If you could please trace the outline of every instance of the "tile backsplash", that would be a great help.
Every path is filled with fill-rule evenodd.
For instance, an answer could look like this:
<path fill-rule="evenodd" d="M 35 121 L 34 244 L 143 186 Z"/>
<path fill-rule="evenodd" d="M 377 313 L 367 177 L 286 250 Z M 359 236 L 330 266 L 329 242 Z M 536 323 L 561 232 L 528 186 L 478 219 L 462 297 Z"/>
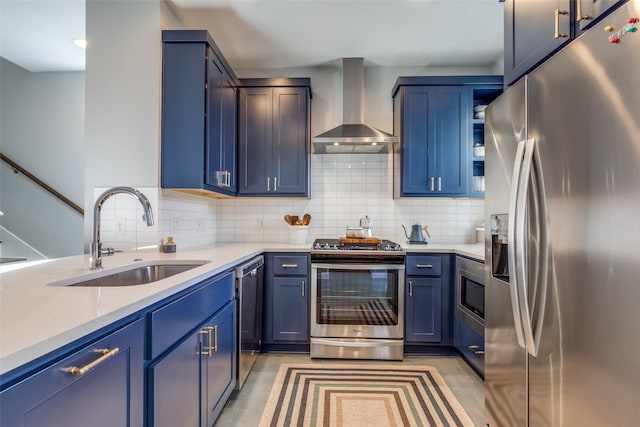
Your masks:
<path fill-rule="evenodd" d="M 475 229 L 484 218 L 484 201 L 480 199 L 422 198 L 393 200 L 393 164 L 391 155 L 369 154 L 325 154 L 311 156 L 311 199 L 226 199 L 218 201 L 217 218 L 217 242 L 244 242 L 251 241 L 288 243 L 290 238 L 290 226 L 286 224 L 283 218 L 286 214 L 302 216 L 305 212 L 311 214 L 312 218 L 308 233 L 308 244 L 315 238 L 335 238 L 345 235 L 345 226 L 357 226 L 360 218 L 368 215 L 372 222 L 373 236 L 401 242 L 407 241 L 401 224 L 408 228 L 414 223 L 428 225 L 431 232 L 431 243 L 469 243 L 475 241 Z"/>
<path fill-rule="evenodd" d="M 150 228 L 141 220 L 142 210 L 138 202 L 129 195 L 117 195 L 106 201 L 102 211 L 102 241 L 105 246 L 112 246 L 119 250 L 132 250 L 156 245 L 171 234 L 180 249 L 218 242 L 253 242 L 286 243 L 290 241 L 290 226 L 284 222 L 284 214 L 296 215 L 311 214 L 312 220 L 309 226 L 307 244 L 317 238 L 335 238 L 345 235 L 345 226 L 357 226 L 360 218 L 368 215 L 372 222 L 373 236 L 401 242 L 406 241 L 401 224 L 410 231 L 410 224 L 417 223 L 429 226 L 432 243 L 475 243 L 475 228 L 479 226 L 484 216 L 484 200 L 474 199 L 430 198 L 392 199 L 393 167 L 391 155 L 369 154 L 311 155 L 311 199 L 273 198 L 242 198 L 216 199 L 150 187 L 138 188 L 150 199 L 157 223 Z M 99 195 L 107 188 L 95 188 L 94 197 Z"/>

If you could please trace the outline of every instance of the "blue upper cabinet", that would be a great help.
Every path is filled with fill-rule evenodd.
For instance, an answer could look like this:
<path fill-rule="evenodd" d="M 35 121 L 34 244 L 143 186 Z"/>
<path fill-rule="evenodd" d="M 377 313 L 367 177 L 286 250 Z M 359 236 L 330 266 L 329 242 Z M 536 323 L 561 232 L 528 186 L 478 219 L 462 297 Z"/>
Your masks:
<path fill-rule="evenodd" d="M 244 79 L 239 92 L 238 134 L 239 144 L 239 174 L 238 194 L 242 196 L 293 196 L 308 197 L 309 191 L 310 101 L 311 97 L 310 80 L 306 78 L 294 79 Z"/>
<path fill-rule="evenodd" d="M 504 69 L 505 82 L 508 86 L 569 41 L 573 37 L 572 14 L 571 0 L 539 1 L 508 0 L 505 2 Z"/>
<path fill-rule="evenodd" d="M 400 115 L 401 132 L 394 131 L 395 135 L 400 135 L 401 143 L 394 154 L 401 157 L 400 196 L 464 196 L 467 190 L 468 156 L 468 144 L 472 101 L 469 87 L 449 86 L 408 86 L 401 88 L 396 97 L 398 101 L 398 110 L 393 112 Z"/>
<path fill-rule="evenodd" d="M 603 16 L 604 16 L 614 8 L 627 0 L 575 0 L 576 2 L 574 15 L 578 27 L 578 31 L 583 31 L 599 20 Z"/>
<path fill-rule="evenodd" d="M 235 195 L 237 188 L 236 159 L 237 147 L 236 129 L 237 91 L 237 78 L 208 33 L 203 30 L 167 30 L 162 32 L 163 46 L 162 112 L 162 144 L 161 153 L 162 187 L 189 190 L 207 190 L 226 195 Z"/>
<path fill-rule="evenodd" d="M 505 84 L 510 85 L 547 59 L 562 47 L 627 0 L 559 0 L 551 1 L 529 0 L 505 0 L 504 71 Z"/>
<path fill-rule="evenodd" d="M 401 142 L 394 147 L 394 197 L 483 197 L 484 156 L 473 156 L 479 149 L 474 150 L 474 144 L 483 144 L 483 120 L 477 119 L 475 110 L 486 104 L 499 95 L 502 89 L 503 81 L 501 76 L 439 76 L 435 77 L 400 77 L 393 88 L 394 122 L 394 134 L 400 137 Z"/>

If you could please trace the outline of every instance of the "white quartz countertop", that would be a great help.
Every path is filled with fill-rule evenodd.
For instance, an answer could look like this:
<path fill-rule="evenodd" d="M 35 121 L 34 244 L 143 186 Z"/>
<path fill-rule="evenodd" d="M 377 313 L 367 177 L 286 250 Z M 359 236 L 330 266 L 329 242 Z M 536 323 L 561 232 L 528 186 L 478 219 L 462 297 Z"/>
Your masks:
<path fill-rule="evenodd" d="M 183 250 L 170 254 L 154 252 L 119 253 L 103 259 L 104 273 L 137 263 L 161 260 L 200 260 L 209 262 L 180 274 L 148 284 L 122 287 L 91 287 L 51 286 L 47 284 L 88 274 L 88 255 L 75 256 L 52 260 L 16 270 L 0 273 L 0 375 L 8 372 L 95 331 L 189 287 L 212 275 L 225 271 L 262 252 L 307 252 L 311 245 L 296 245 L 261 243 L 240 243 L 236 244 L 218 244 L 206 247 Z M 485 259 L 483 245 L 428 244 L 424 245 L 404 245 L 406 253 L 425 252 L 440 253 L 451 252 L 481 260 Z"/>

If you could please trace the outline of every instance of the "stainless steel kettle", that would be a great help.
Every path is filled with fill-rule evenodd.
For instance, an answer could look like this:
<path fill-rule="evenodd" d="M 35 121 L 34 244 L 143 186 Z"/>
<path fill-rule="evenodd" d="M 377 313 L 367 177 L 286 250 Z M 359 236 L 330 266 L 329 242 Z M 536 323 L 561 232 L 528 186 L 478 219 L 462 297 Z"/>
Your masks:
<path fill-rule="evenodd" d="M 401 225 L 410 244 L 426 244 L 428 243 L 422 230 L 430 237 L 429 231 L 427 226 L 423 226 L 419 224 L 413 224 L 411 227 L 411 234 L 409 235 L 407 234 L 407 230 L 404 225 Z"/>
<path fill-rule="evenodd" d="M 372 237 L 372 229 L 371 227 L 372 223 L 371 219 L 367 216 L 363 217 L 365 218 L 360 218 L 359 222 L 359 226 L 363 229 L 365 237 Z"/>

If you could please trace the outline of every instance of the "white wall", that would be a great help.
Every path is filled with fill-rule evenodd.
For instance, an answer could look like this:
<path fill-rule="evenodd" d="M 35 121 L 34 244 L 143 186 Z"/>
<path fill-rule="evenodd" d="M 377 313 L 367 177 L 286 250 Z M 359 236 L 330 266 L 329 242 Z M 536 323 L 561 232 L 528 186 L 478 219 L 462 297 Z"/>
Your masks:
<path fill-rule="evenodd" d="M 45 72 L 33 73 L 0 57 L 0 151 L 81 207 L 84 199 L 84 90 L 85 76 L 83 72 Z M 7 229 L 49 257 L 56 257 L 83 253 L 82 232 L 83 220 L 81 215 L 45 191 L 21 174 L 16 174 L 3 162 L 1 166 L 0 193 L 0 208 L 4 213 L 0 221 Z M 17 256 L 4 245 L 3 257 Z"/>
<path fill-rule="evenodd" d="M 85 206 L 94 206 L 94 188 L 123 185 L 139 187 L 158 187 L 159 181 L 160 83 L 161 70 L 160 1 L 118 1 L 88 0 L 86 7 L 86 29 L 88 44 L 86 55 L 86 135 Z M 92 214 L 85 217 L 85 244 L 91 239 Z"/>

